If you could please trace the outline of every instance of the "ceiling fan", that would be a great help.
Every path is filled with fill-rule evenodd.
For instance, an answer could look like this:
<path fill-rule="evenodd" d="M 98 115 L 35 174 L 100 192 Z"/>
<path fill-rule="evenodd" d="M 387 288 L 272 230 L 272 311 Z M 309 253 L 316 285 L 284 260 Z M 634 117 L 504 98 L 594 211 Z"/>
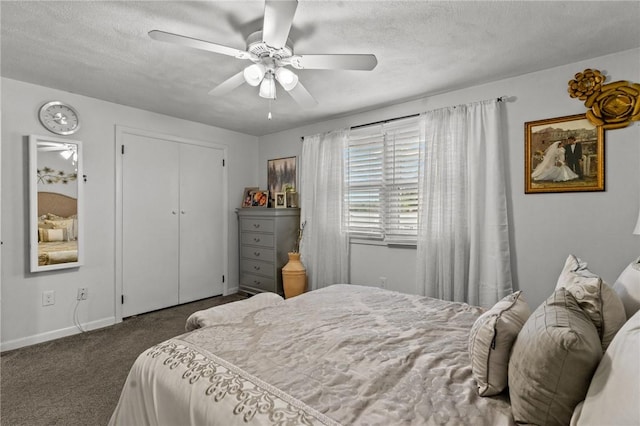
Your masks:
<path fill-rule="evenodd" d="M 262 30 L 253 33 L 246 38 L 246 51 L 190 37 L 157 30 L 153 30 L 148 33 L 151 39 L 168 42 L 226 55 L 253 62 L 243 70 L 212 89 L 208 94 L 222 97 L 244 83 L 254 86 L 259 86 L 259 96 L 268 99 L 276 99 L 276 81 L 286 90 L 297 103 L 305 107 L 315 106 L 317 102 L 301 83 L 297 74 L 286 67 L 290 66 L 296 69 L 353 70 L 373 70 L 378 63 L 374 54 L 327 54 L 295 55 L 289 35 L 298 0 L 265 0 L 265 6 Z"/>

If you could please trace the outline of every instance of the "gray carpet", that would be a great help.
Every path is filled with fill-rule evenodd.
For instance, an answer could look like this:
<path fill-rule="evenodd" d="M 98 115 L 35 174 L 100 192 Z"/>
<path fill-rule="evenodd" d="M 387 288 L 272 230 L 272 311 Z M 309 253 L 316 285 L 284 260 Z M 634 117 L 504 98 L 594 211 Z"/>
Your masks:
<path fill-rule="evenodd" d="M 0 356 L 1 367 L 0 402 L 0 425 L 5 426 L 30 425 L 93 426 L 106 425 L 116 405 L 129 370 L 138 355 L 150 346 L 183 333 L 186 319 L 193 312 L 213 306 L 243 299 L 241 294 L 216 297 L 128 318 L 121 323 L 101 329 L 19 349 L 3 352 Z"/>

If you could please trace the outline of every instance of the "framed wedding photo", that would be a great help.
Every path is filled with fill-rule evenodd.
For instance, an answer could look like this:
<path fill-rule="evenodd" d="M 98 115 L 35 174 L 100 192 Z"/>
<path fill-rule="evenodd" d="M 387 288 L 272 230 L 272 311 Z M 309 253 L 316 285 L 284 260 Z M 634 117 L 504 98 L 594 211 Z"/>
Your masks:
<path fill-rule="evenodd" d="M 525 193 L 577 192 L 598 191 L 604 191 L 604 131 L 602 126 L 595 126 L 587 120 L 585 114 L 580 114 L 535 121 L 525 122 Z"/>

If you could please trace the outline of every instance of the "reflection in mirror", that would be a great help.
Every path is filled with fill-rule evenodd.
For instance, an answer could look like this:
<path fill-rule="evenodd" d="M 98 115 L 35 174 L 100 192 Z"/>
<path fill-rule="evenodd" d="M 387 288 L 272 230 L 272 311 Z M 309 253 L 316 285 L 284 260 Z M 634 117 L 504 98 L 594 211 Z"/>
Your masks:
<path fill-rule="evenodd" d="M 82 228 L 82 186 L 80 180 L 82 176 L 82 155 L 81 142 L 58 138 L 32 135 L 29 139 L 30 218 L 31 272 L 77 267 L 82 264 L 83 235 Z"/>

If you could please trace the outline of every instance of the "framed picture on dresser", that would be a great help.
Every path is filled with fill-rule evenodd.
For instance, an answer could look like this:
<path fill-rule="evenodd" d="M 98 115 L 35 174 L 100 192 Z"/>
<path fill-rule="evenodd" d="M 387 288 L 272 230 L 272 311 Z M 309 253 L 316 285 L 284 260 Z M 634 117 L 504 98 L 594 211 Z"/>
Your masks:
<path fill-rule="evenodd" d="M 286 208 L 287 206 L 286 201 L 286 197 L 284 192 L 277 192 L 274 197 L 275 203 L 275 208 Z"/>
<path fill-rule="evenodd" d="M 245 187 L 243 193 L 242 201 L 241 206 L 243 208 L 248 208 L 252 207 L 252 192 L 260 189 L 257 187 Z"/>
<path fill-rule="evenodd" d="M 265 190 L 255 190 L 251 192 L 251 207 L 255 208 L 256 207 L 265 208 L 268 206 L 269 196 L 269 191 Z"/>

